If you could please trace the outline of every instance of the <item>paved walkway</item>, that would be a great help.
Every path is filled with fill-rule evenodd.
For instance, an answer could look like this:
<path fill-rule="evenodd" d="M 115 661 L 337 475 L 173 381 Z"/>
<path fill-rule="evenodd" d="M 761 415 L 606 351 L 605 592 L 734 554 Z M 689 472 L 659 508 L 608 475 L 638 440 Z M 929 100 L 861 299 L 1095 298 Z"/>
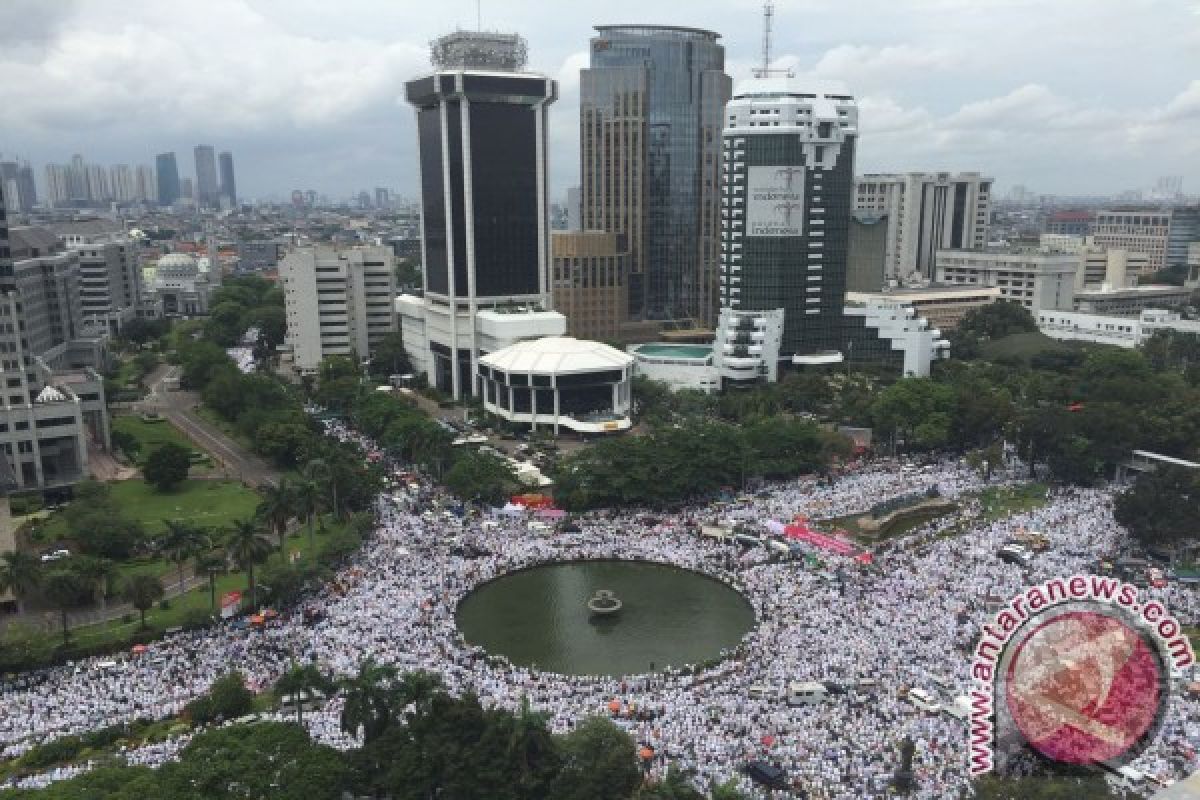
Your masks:
<path fill-rule="evenodd" d="M 199 447 L 210 453 L 230 477 L 256 488 L 266 485 L 277 485 L 280 473 L 264 460 L 246 450 L 218 427 L 194 413 L 202 401 L 196 392 L 180 390 L 167 390 L 166 383 L 177 378 L 180 367 L 163 365 L 154 371 L 148 381 L 150 388 L 148 395 L 138 404 L 140 410 L 157 412 L 177 427 Z"/>

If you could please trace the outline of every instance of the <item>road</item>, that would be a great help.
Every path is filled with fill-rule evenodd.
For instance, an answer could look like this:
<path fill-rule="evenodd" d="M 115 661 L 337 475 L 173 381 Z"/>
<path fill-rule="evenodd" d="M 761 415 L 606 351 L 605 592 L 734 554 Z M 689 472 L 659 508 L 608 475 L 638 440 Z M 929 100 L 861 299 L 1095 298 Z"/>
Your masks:
<path fill-rule="evenodd" d="M 178 428 L 199 447 L 210 453 L 228 475 L 250 486 L 277 485 L 280 473 L 262 459 L 246 450 L 217 427 L 194 412 L 200 403 L 199 395 L 191 391 L 166 389 L 166 382 L 176 380 L 180 370 L 178 366 L 163 365 L 156 369 L 149 378 L 150 393 L 137 404 L 138 410 L 159 413 Z"/>

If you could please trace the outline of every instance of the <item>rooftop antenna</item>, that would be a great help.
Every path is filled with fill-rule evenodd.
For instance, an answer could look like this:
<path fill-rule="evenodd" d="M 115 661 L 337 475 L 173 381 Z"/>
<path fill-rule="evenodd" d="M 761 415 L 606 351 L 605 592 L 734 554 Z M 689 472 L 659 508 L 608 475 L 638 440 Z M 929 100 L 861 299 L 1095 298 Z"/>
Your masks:
<path fill-rule="evenodd" d="M 758 77 L 766 77 L 770 68 L 770 58 L 773 11 L 773 2 L 768 0 L 764 4 L 763 17 L 762 58 L 762 65 Z"/>

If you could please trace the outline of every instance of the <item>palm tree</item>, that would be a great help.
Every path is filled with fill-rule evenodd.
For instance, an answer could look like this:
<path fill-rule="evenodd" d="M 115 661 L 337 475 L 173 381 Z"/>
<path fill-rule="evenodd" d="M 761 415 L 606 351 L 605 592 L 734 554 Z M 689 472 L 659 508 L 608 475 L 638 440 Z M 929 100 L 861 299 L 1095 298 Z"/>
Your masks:
<path fill-rule="evenodd" d="M 396 710 L 401 710 L 411 705 L 415 706 L 416 714 L 426 713 L 430 709 L 434 695 L 445 688 L 440 676 L 434 673 L 420 670 L 405 673 L 394 687 L 395 704 Z"/>
<path fill-rule="evenodd" d="M 89 583 L 73 570 L 65 567 L 61 567 L 49 571 L 44 575 L 41 584 L 42 591 L 53 606 L 60 611 L 64 646 L 68 644 L 69 638 L 67 611 L 81 602 L 90 587 Z"/>
<path fill-rule="evenodd" d="M 18 613 L 22 612 L 23 600 L 40 585 L 43 575 L 41 561 L 35 556 L 27 552 L 13 550 L 0 554 L 0 592 L 11 591 L 16 601 Z"/>
<path fill-rule="evenodd" d="M 309 559 L 315 558 L 315 518 L 319 509 L 320 497 L 320 490 L 317 484 L 310 480 L 305 480 L 298 483 L 294 489 L 294 499 L 297 506 L 307 517 L 308 529 L 309 551 Z"/>
<path fill-rule="evenodd" d="M 196 555 L 211 546 L 211 540 L 206 531 L 182 520 L 166 520 L 166 531 L 161 538 L 160 547 L 168 559 L 178 567 L 179 593 L 183 594 L 185 590 L 184 565 Z"/>
<path fill-rule="evenodd" d="M 226 570 L 227 564 L 225 555 L 218 551 L 210 551 L 197 554 L 193 563 L 196 574 L 204 573 L 208 576 L 210 592 L 210 608 L 212 612 L 216 613 L 216 576 Z"/>
<path fill-rule="evenodd" d="M 102 608 L 106 608 L 108 599 L 113 583 L 120 573 L 116 563 L 109 559 L 78 555 L 72 557 L 72 569 L 75 573 L 87 586 L 89 591 L 93 591 L 98 586 L 101 591 Z"/>
<path fill-rule="evenodd" d="M 251 597 L 251 609 L 257 609 L 257 599 L 254 575 L 254 565 L 263 562 L 275 547 L 263 532 L 254 518 L 234 521 L 226 542 L 226 550 L 229 556 L 237 565 L 246 570 L 248 579 L 248 590 Z"/>
<path fill-rule="evenodd" d="M 553 741 L 546 725 L 548 715 L 540 712 L 532 712 L 527 694 L 522 696 L 520 710 L 515 716 L 510 738 L 507 744 L 508 757 L 518 765 L 523 783 L 528 783 L 531 777 L 533 765 L 540 762 L 543 756 L 553 748 Z M 524 789 L 532 789 L 525 785 Z"/>
<path fill-rule="evenodd" d="M 315 663 L 310 663 L 303 666 L 293 664 L 291 668 L 280 678 L 275 687 L 275 691 L 281 699 L 290 695 L 293 699 L 297 720 L 297 724 L 302 725 L 303 695 L 318 691 L 324 694 L 329 694 L 335 685 L 333 681 L 321 671 Z"/>
<path fill-rule="evenodd" d="M 132 574 L 126 581 L 123 588 L 123 594 L 126 600 L 136 609 L 140 612 L 140 629 L 144 630 L 147 628 L 145 616 L 147 611 L 159 600 L 164 596 L 164 589 L 159 579 L 151 575 L 143 574 Z"/>
<path fill-rule="evenodd" d="M 334 518 L 338 518 L 339 511 L 336 476 L 333 464 L 328 458 L 314 458 L 307 462 L 303 471 L 305 478 L 320 487 L 323 483 L 330 491 L 331 508 Z"/>
<path fill-rule="evenodd" d="M 340 720 L 341 730 L 351 736 L 357 736 L 361 729 L 365 743 L 371 742 L 389 726 L 394 716 L 395 691 L 392 684 L 396 674 L 394 668 L 377 664 L 369 658 L 361 663 L 358 674 L 338 683 L 344 694 L 344 705 Z"/>
<path fill-rule="evenodd" d="M 257 513 L 278 537 L 280 553 L 284 553 L 286 544 L 287 524 L 295 514 L 296 500 L 291 483 L 286 476 L 280 479 L 279 486 L 268 486 L 263 493 L 263 499 L 257 508 Z"/>

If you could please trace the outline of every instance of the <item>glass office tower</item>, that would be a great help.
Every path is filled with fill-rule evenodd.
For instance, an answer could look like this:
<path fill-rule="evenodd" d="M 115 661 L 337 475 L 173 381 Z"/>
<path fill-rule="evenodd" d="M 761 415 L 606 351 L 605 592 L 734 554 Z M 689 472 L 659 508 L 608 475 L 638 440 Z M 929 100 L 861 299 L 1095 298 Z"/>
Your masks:
<path fill-rule="evenodd" d="M 158 203 L 162 206 L 170 206 L 179 200 L 181 193 L 181 188 L 175 153 L 171 152 L 157 155 L 156 160 L 156 169 L 158 192 Z"/>
<path fill-rule="evenodd" d="M 590 67 L 581 71 L 581 163 L 583 228 L 626 234 L 630 248 L 629 311 L 633 319 L 676 319 L 689 317 L 711 326 L 716 317 L 719 238 L 720 141 L 724 106 L 730 97 L 731 81 L 724 71 L 724 49 L 716 32 L 669 26 L 612 25 L 596 27 L 598 35 L 591 40 Z"/>

